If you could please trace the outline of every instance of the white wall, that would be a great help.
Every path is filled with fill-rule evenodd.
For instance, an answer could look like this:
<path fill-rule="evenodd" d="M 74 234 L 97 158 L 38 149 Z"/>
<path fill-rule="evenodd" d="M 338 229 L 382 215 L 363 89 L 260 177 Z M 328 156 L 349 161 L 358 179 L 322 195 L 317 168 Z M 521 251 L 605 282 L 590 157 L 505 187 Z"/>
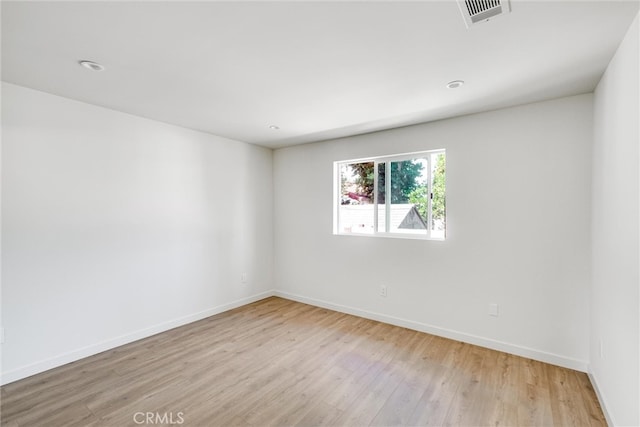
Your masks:
<path fill-rule="evenodd" d="M 612 423 L 616 425 L 640 425 L 640 351 L 640 319 L 639 218 L 640 142 L 639 121 L 640 115 L 639 64 L 639 17 L 634 22 L 597 87 L 594 96 L 593 206 L 592 243 L 593 286 L 591 296 L 590 372 Z M 603 354 L 599 353 L 601 342 Z"/>
<path fill-rule="evenodd" d="M 588 94 L 371 134 L 276 150 L 274 155 L 275 221 L 276 251 L 275 280 L 281 295 L 516 353 L 585 371 L 587 367 L 590 269 L 590 184 L 592 132 L 592 96 Z M 447 149 L 447 240 L 443 242 L 332 235 L 332 169 L 334 161 L 441 148 Z M 488 303 L 500 304 L 500 317 L 488 317 Z M 378 286 L 388 285 L 388 298 L 378 297 Z"/>
<path fill-rule="evenodd" d="M 239 305 L 272 293 L 272 151 L 62 98 L 10 84 L 3 84 L 2 115 L 2 322 L 6 332 L 2 370 L 5 383 L 81 357 Z M 240 284 L 240 274 L 248 272 L 248 284 Z"/>

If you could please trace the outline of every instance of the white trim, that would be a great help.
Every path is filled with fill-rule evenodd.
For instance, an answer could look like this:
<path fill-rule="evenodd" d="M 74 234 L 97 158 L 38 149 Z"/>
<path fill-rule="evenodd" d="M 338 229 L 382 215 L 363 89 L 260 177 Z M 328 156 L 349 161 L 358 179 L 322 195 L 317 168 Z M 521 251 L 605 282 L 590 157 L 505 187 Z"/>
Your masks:
<path fill-rule="evenodd" d="M 333 216 L 333 234 L 335 235 L 339 233 L 340 227 L 339 209 L 341 205 L 341 196 L 340 192 L 341 172 L 340 173 L 341 166 L 336 162 L 334 162 L 333 167 L 333 199 L 334 203 Z"/>
<path fill-rule="evenodd" d="M 385 155 L 352 159 L 336 161 L 334 163 L 341 165 L 344 164 L 348 164 L 368 162 L 377 162 L 381 160 L 388 161 L 398 161 L 411 160 L 423 154 L 427 154 L 446 153 L 446 148 L 439 148 L 437 149 L 430 149 L 412 152 Z"/>
<path fill-rule="evenodd" d="M 81 359 L 145 338 L 227 311 L 232 309 L 270 297 L 274 295 L 274 291 L 267 291 L 224 304 L 199 312 L 168 321 L 114 338 L 71 351 L 63 354 L 0 374 L 0 385 L 4 385 Z"/>
<path fill-rule="evenodd" d="M 447 238 L 437 237 L 428 237 L 425 233 L 425 235 L 412 234 L 408 233 L 379 233 L 375 234 L 371 233 L 334 233 L 335 236 L 356 237 L 383 238 L 409 239 L 429 241 L 440 241 L 445 242 Z"/>
<path fill-rule="evenodd" d="M 609 426 L 614 426 L 618 424 L 615 424 L 611 415 L 608 410 L 608 406 L 601 391 L 595 376 L 591 369 L 591 365 L 588 366 L 587 374 L 593 387 L 601 408 L 604 414 L 606 421 Z"/>
<path fill-rule="evenodd" d="M 446 240 L 446 235 L 442 238 L 433 238 L 431 226 L 433 201 L 431 197 L 433 192 L 433 172 L 434 156 L 447 153 L 444 148 L 416 152 L 339 161 L 334 161 L 333 196 L 334 201 L 333 218 L 333 235 L 367 235 L 371 237 L 384 237 L 388 236 L 396 238 L 409 238 L 427 240 Z M 408 161 L 423 157 L 427 162 L 427 206 L 428 214 L 426 234 L 422 235 L 415 235 L 389 232 L 390 228 L 391 190 L 391 163 Z M 341 189 L 342 177 L 341 170 L 342 166 L 356 164 L 359 163 L 373 163 L 374 175 L 373 179 L 374 183 L 372 204 L 373 208 L 373 228 L 372 233 L 349 233 L 341 232 L 340 217 L 340 210 L 342 198 Z M 385 221 L 384 232 L 379 230 L 378 216 L 379 204 L 378 196 L 379 190 L 379 167 L 382 163 L 385 167 L 385 188 Z"/>
<path fill-rule="evenodd" d="M 427 201 L 427 216 L 426 220 L 428 237 L 432 238 L 433 203 L 433 181 L 434 157 L 434 152 L 428 156 L 427 165 L 427 195 L 426 193 Z M 446 165 L 445 167 L 445 177 L 446 175 Z M 445 194 L 446 192 L 446 186 L 445 188 Z"/>
<path fill-rule="evenodd" d="M 587 362 L 529 348 L 434 326 L 418 322 L 338 304 L 277 290 L 273 290 L 261 293 L 163 323 L 59 355 L 53 358 L 34 363 L 8 372 L 3 372 L 0 376 L 0 385 L 4 385 L 117 347 L 123 345 L 239 307 L 273 296 L 277 296 L 283 298 L 328 309 L 419 331 L 484 347 L 588 373 L 597 395 L 606 418 L 609 425 L 615 425 L 612 421 L 603 397 L 600 392 L 592 372 L 588 368 Z"/>
<path fill-rule="evenodd" d="M 587 372 L 588 361 L 571 358 L 526 347 L 452 330 L 432 325 L 369 311 L 334 303 L 276 290 L 274 296 L 292 300 L 332 310 L 394 325 L 447 338 L 496 350 L 583 372 Z"/>

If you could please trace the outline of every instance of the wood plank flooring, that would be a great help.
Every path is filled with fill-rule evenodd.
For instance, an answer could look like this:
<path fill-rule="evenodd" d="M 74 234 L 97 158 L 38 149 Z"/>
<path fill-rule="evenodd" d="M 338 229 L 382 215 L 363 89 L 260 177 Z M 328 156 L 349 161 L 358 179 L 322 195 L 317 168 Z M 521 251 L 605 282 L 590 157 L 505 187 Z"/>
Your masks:
<path fill-rule="evenodd" d="M 221 426 L 440 426 L 449 425 L 472 426 L 596 426 L 607 425 L 588 378 L 582 373 L 475 346 L 274 297 L 230 311 L 75 362 L 2 387 L 0 420 L 3 426 L 126 426 L 146 425 Z"/>

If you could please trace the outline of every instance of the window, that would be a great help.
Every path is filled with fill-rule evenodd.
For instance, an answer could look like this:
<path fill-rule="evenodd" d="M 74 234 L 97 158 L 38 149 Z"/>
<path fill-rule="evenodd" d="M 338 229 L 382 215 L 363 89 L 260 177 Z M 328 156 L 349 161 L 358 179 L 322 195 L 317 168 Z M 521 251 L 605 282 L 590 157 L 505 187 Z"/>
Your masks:
<path fill-rule="evenodd" d="M 410 154 L 339 162 L 335 163 L 337 196 L 334 223 L 334 232 L 338 234 L 353 234 L 419 238 L 444 239 L 446 227 L 445 188 L 445 150 L 437 150 Z"/>

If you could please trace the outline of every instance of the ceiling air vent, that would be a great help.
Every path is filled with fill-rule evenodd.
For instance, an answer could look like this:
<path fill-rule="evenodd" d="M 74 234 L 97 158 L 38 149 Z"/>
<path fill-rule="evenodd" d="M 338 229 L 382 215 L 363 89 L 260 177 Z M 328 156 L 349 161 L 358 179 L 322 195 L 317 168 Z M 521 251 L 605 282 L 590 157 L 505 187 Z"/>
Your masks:
<path fill-rule="evenodd" d="M 509 0 L 458 0 L 458 4 L 462 13 L 465 23 L 468 28 L 478 23 L 483 22 L 500 15 L 510 13 Z"/>

